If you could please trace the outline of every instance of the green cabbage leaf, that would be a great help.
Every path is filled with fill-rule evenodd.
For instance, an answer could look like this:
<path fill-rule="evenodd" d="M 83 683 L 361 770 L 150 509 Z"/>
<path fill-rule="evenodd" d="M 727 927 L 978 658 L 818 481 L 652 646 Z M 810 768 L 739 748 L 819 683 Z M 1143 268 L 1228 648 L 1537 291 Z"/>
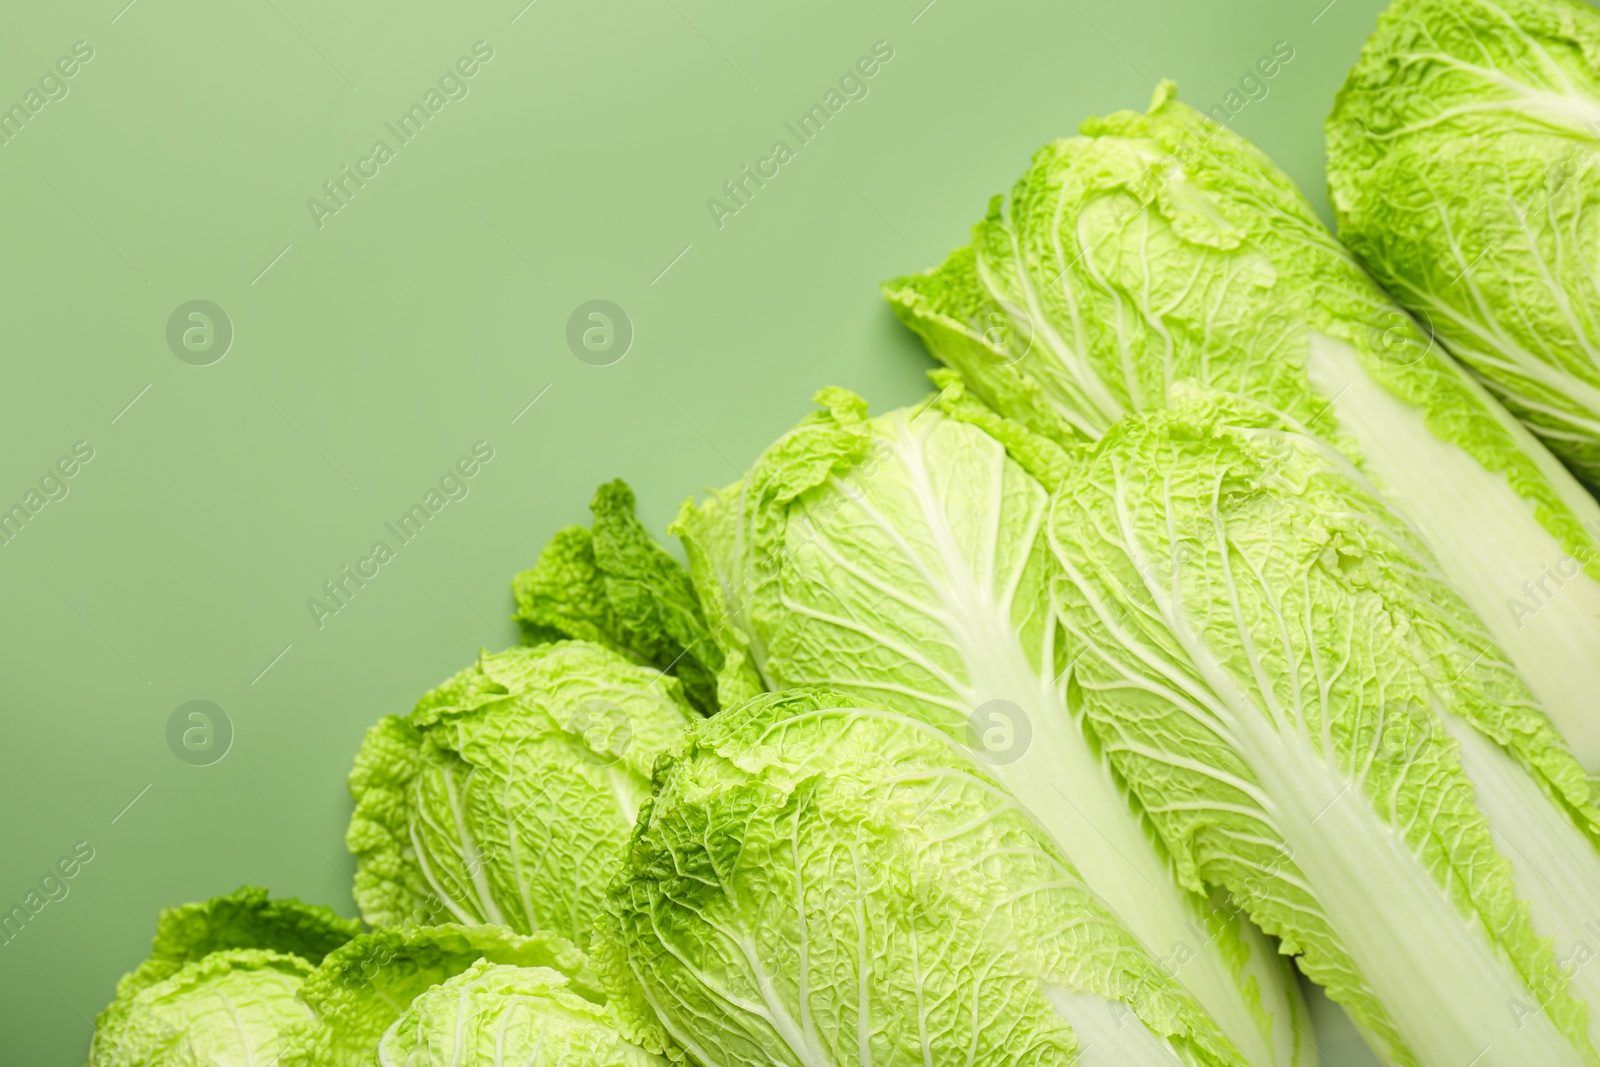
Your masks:
<path fill-rule="evenodd" d="M 280 1067 L 368 1067 L 376 1062 L 379 1042 L 392 1025 L 426 992 L 485 961 L 520 968 L 546 968 L 565 975 L 570 992 L 599 1007 L 606 999 L 585 955 L 567 940 L 548 934 L 525 936 L 500 926 L 432 925 L 391 927 L 358 936 L 328 955 L 302 983 L 298 997 L 308 1011 L 284 1036 Z"/>
<path fill-rule="evenodd" d="M 625 867 L 611 894 L 610 935 L 599 940 L 597 966 L 628 992 L 615 1001 L 625 1032 L 645 1047 L 663 1047 L 669 1034 L 698 1062 L 726 1067 L 866 1067 L 883 1064 L 1058 1065 L 1062 1067 L 1207 1067 L 1245 1063 L 1210 1019 L 1095 896 L 1030 815 L 962 745 L 916 719 L 859 706 L 843 693 L 799 689 L 760 697 L 699 724 L 683 752 L 662 764 L 656 796 L 642 813 Z"/>
<path fill-rule="evenodd" d="M 715 712 L 715 674 L 722 667 L 720 651 L 708 632 L 688 573 L 651 536 L 634 513 L 634 493 L 619 479 L 599 486 L 590 505 L 595 519 L 591 530 L 576 525 L 559 531 L 542 551 L 534 567 L 514 577 L 513 591 L 526 644 L 573 639 L 596 643 L 680 678 L 689 701 L 706 715 Z"/>
<path fill-rule="evenodd" d="M 551 968 L 514 966 L 481 959 L 466 970 L 418 995 L 403 1015 L 387 1028 L 377 1047 L 376 1067 L 664 1067 L 670 1061 L 647 1053 L 622 1039 L 604 1008 L 572 992 L 568 977 Z"/>
<path fill-rule="evenodd" d="M 1596 791 L 1517 674 L 1416 537 L 1341 453 L 1265 406 L 1187 385 L 1174 390 L 1166 409 L 1115 426 L 1064 483 L 1052 506 L 1047 536 L 1061 565 L 1059 605 L 1077 650 L 1071 684 L 1073 708 L 1092 722 L 1110 761 L 1143 802 L 1187 886 L 1220 886 L 1346 1009 L 1392 1065 L 1594 1064 L 1600 1005 L 1600 968 L 1588 967 L 1600 893 Z"/>
<path fill-rule="evenodd" d="M 1327 123 L 1330 193 L 1342 237 L 1387 289 L 1419 316 L 1498 398 L 1591 485 L 1600 485 L 1600 295 L 1595 253 L 1600 237 L 1600 17 L 1590 5 L 1560 0 L 1399 0 L 1385 12 L 1343 87 Z"/>
<path fill-rule="evenodd" d="M 421 699 L 409 717 L 388 716 L 369 730 L 349 778 L 355 805 L 346 842 L 357 858 L 355 894 L 363 915 L 373 927 L 442 921 L 503 925 L 525 934 L 550 932 L 586 946 L 610 875 L 649 788 L 653 760 L 678 741 L 695 714 L 685 701 L 679 681 L 589 642 L 563 642 L 487 655 Z"/>
<path fill-rule="evenodd" d="M 861 398 L 838 388 L 818 394 L 819 409 L 766 450 L 743 481 L 682 511 L 673 528 L 682 536 L 708 619 L 726 654 L 720 689 L 724 707 L 766 691 L 816 684 L 925 723 L 971 751 L 1039 820 L 1088 888 L 1110 904 L 1121 922 L 1214 1018 L 1251 1064 L 1289 1064 L 1305 1053 L 1304 1011 L 1277 950 L 1222 901 L 1178 887 L 1161 846 L 1068 702 L 1069 655 L 1051 607 L 1053 563 L 1045 535 L 1051 484 L 1068 466 L 1063 449 L 975 403 L 954 381 L 922 405 L 871 419 Z"/>
<path fill-rule="evenodd" d="M 115 999 L 98 1017 L 88 1061 L 89 1067 L 246 1067 L 273 1062 L 281 1051 L 284 1035 L 311 1015 L 297 994 L 317 963 L 359 933 L 359 923 L 338 917 L 331 910 L 290 899 L 271 899 L 263 888 L 246 887 L 207 902 L 166 909 L 160 915 L 150 958 L 119 981 Z"/>
<path fill-rule="evenodd" d="M 1179 381 L 1192 380 L 1261 403 L 1345 452 L 1423 537 L 1452 583 L 1481 617 L 1587 767 L 1600 772 L 1600 655 L 1600 506 L 1540 442 L 1376 285 L 1322 224 L 1289 178 L 1248 142 L 1177 101 L 1170 82 L 1159 87 L 1149 113 L 1121 112 L 1085 122 L 1080 135 L 1042 147 L 1007 199 L 996 198 L 968 245 L 931 272 L 890 281 L 884 291 L 897 312 L 986 404 L 1036 433 L 1064 442 L 1099 438 L 1123 415 L 1159 409 Z M 1362 164 L 1351 179 L 1382 199 L 1394 187 Z M 1395 230 L 1398 245 L 1417 245 L 1411 231 Z M 1405 216 L 1418 226 L 1428 210 L 1407 208 Z M 1482 140 L 1462 138 L 1462 152 Z"/>

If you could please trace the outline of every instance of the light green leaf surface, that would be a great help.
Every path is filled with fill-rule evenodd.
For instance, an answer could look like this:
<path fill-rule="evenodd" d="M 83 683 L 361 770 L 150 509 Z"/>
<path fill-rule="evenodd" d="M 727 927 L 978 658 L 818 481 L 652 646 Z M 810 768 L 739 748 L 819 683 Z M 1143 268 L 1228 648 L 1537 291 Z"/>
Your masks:
<path fill-rule="evenodd" d="M 1440 350 L 1335 241 L 1285 174 L 1245 140 L 1181 104 L 1169 82 L 1158 88 L 1149 113 L 1121 112 L 1085 122 L 1080 135 L 1042 147 L 1005 202 L 997 197 L 967 246 L 934 271 L 890 281 L 884 291 L 898 313 L 986 404 L 1037 432 L 1063 442 L 1100 436 L 1123 414 L 1162 407 L 1175 383 L 1189 378 L 1258 401 L 1343 449 L 1422 535 L 1451 581 L 1486 623 L 1589 769 L 1600 770 L 1600 655 L 1600 506 L 1520 423 Z M 1384 197 L 1385 185 L 1357 166 L 1354 181 Z M 1405 210 L 1414 225 L 1425 212 Z"/>
<path fill-rule="evenodd" d="M 1433 1066 L 1593 1064 L 1600 974 L 1571 964 L 1572 946 L 1594 943 L 1588 924 L 1600 909 L 1594 789 L 1511 667 L 1419 542 L 1340 453 L 1265 407 L 1196 388 L 1179 388 L 1166 410 L 1116 426 L 1065 484 L 1053 504 L 1048 536 L 1063 569 L 1060 599 L 1073 644 L 1083 652 L 1073 668 L 1073 706 L 1093 723 L 1110 759 L 1143 801 L 1187 884 L 1223 886 L 1373 1036 L 1390 1064 Z"/>
<path fill-rule="evenodd" d="M 1219 1023 L 1253 1064 L 1289 1064 L 1305 1053 L 1303 1009 L 1274 947 L 1225 908 L 1177 886 L 1161 848 L 1067 704 L 1064 679 L 1069 660 L 1050 608 L 1051 557 L 1043 534 L 1049 496 L 1043 482 L 1008 454 L 1007 444 L 1045 479 L 1061 476 L 1068 458 L 1058 446 L 985 410 L 954 385 L 922 405 L 870 420 L 860 398 L 837 388 L 818 394 L 821 408 L 768 449 L 743 481 L 682 512 L 677 522 L 713 629 L 727 650 L 722 702 L 765 690 L 818 684 L 914 718 L 975 749 L 994 775 L 1035 814 L 1085 882 Z"/>
<path fill-rule="evenodd" d="M 235 949 L 214 953 L 198 962 L 186 964 L 167 978 L 143 987 L 100 1022 L 89 1062 L 94 1067 L 247 1067 L 276 1061 L 282 1045 L 282 1035 L 309 1018 L 308 1009 L 295 996 L 312 967 L 300 957 L 258 949 Z"/>
<path fill-rule="evenodd" d="M 620 479 L 599 486 L 591 502 L 593 531 L 576 526 L 562 529 L 547 543 L 533 569 L 516 575 L 512 588 L 526 642 L 535 644 L 571 638 L 596 643 L 681 678 L 687 698 L 706 715 L 715 712 L 715 674 L 722 667 L 720 651 L 708 632 L 687 571 L 653 539 L 634 513 L 634 494 Z"/>
<path fill-rule="evenodd" d="M 281 1067 L 368 1067 L 375 1057 L 379 1040 L 419 995 L 484 961 L 522 968 L 550 968 L 567 977 L 570 992 L 599 1006 L 605 999 L 583 953 L 566 940 L 550 935 L 523 936 L 503 927 L 446 925 L 393 927 L 361 935 L 328 956 L 306 979 L 299 993 L 311 1016 L 286 1032 Z"/>
<path fill-rule="evenodd" d="M 606 884 L 649 787 L 654 758 L 676 743 L 695 714 L 685 702 L 679 681 L 588 642 L 566 642 L 487 655 L 424 697 L 409 717 L 388 716 L 369 731 L 349 779 L 356 807 L 346 836 L 358 860 L 355 894 L 364 916 L 375 927 L 440 920 L 504 925 L 523 933 L 550 932 L 586 946 Z"/>
<path fill-rule="evenodd" d="M 271 898 L 261 888 L 247 887 L 206 902 L 165 909 L 160 915 L 150 958 L 119 981 L 116 998 L 99 1016 L 89 1058 L 90 1067 L 253 1067 L 274 1062 L 285 1031 L 309 1016 L 296 994 L 312 967 L 359 932 L 359 923 L 341 918 L 327 908 Z"/>
<path fill-rule="evenodd" d="M 644 1043 L 660 1047 L 668 1033 L 699 1061 L 724 1067 L 929 1064 L 1172 1067 L 1243 1063 L 1211 1021 L 1110 914 L 1020 804 L 944 733 L 904 716 L 856 707 L 842 694 L 801 690 L 763 696 L 704 721 L 682 755 L 663 763 L 657 795 L 643 813 L 624 872 L 611 893 L 611 936 L 600 940 L 605 968 L 635 992 L 617 1001 L 626 1026 Z"/>
<path fill-rule="evenodd" d="M 550 968 L 512 966 L 481 960 L 466 970 L 419 995 L 384 1034 L 371 1061 L 374 1067 L 666 1067 L 667 1059 L 651 1055 L 623 1040 L 603 1008 L 573 993 L 567 977 Z"/>
<path fill-rule="evenodd" d="M 1600 292 L 1596 286 L 1600 178 L 1600 14 L 1587 4 L 1556 0 L 1401 0 L 1386 10 L 1339 96 L 1327 124 L 1331 197 L 1342 237 L 1384 285 L 1432 326 L 1454 354 L 1470 366 L 1499 398 L 1591 484 L 1600 485 Z"/>

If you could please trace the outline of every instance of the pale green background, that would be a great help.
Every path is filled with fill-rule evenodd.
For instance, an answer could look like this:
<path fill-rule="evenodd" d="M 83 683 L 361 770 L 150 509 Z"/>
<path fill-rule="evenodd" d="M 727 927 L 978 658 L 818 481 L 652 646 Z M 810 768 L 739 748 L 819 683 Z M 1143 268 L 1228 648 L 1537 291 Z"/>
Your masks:
<path fill-rule="evenodd" d="M 728 481 L 828 383 L 856 388 L 881 409 L 917 398 L 929 362 L 877 297 L 878 282 L 944 255 L 1040 145 L 1094 112 L 1146 105 L 1155 78 L 1175 77 L 1188 101 L 1209 108 L 1280 39 L 1296 56 L 1232 125 L 1272 154 L 1322 207 L 1322 120 L 1381 3 L 1315 0 L 980 3 L 970 0 L 745 5 L 707 0 L 314 3 L 310 0 L 69 0 L 0 14 L 0 104 L 17 100 L 74 41 L 88 40 L 97 55 L 0 155 L 0 310 L 6 354 L 0 372 L 0 503 L 8 506 L 80 438 L 96 457 L 1 555 L 0 910 L 10 909 L 75 841 L 90 841 L 96 857 L 0 954 L 0 1064 L 78 1064 L 117 977 L 144 958 L 158 908 L 256 883 L 351 913 L 344 777 L 365 727 L 512 635 L 508 582 L 558 526 L 582 520 L 594 484 L 620 474 L 637 487 L 643 519 L 660 532 L 686 494 Z M 479 438 L 497 450 L 463 502 L 453 503 L 320 632 L 306 601 Z M 745 210 L 718 231 L 704 204 L 879 39 L 893 44 L 895 59 Z M 320 232 L 305 203 L 480 38 L 496 58 Z M 590 298 L 615 300 L 636 326 L 631 353 L 609 368 L 580 363 L 563 340 L 569 313 Z M 164 740 L 168 714 L 195 697 L 222 705 L 237 728 L 232 752 L 209 768 L 180 763 Z M 237 330 L 231 353 L 209 368 L 180 363 L 164 342 L 168 314 L 197 297 L 222 305 Z"/>

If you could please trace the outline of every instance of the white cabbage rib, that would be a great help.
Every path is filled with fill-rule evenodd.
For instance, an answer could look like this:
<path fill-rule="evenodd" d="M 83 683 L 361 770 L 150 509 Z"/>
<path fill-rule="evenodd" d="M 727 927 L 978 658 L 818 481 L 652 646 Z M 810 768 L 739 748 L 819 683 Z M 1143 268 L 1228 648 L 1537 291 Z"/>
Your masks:
<path fill-rule="evenodd" d="M 1185 1067 L 1184 1062 L 1168 1041 L 1153 1033 L 1127 1008 L 1104 998 L 1076 992 L 1059 986 L 1047 985 L 1044 991 L 1054 1008 L 1071 1026 L 1080 1043 L 1076 1067 L 1126 1067 L 1137 1064 L 1141 1067 Z"/>
<path fill-rule="evenodd" d="M 1590 1006 L 1589 1037 L 1600 1049 L 1600 855 L 1528 775 L 1505 752 L 1470 727 L 1450 716 L 1443 716 L 1444 729 L 1459 743 L 1462 766 L 1474 785 L 1480 807 L 1490 823 L 1498 850 L 1511 861 L 1520 894 L 1528 901 L 1535 930 L 1554 944 L 1559 967 L 1569 975 L 1575 993 Z M 1522 997 L 1514 1012 L 1519 1018 L 1536 1010 Z"/>
<path fill-rule="evenodd" d="M 1439 573 L 1414 532 L 1385 508 L 1360 472 L 1324 443 L 1290 430 L 1266 409 L 1193 388 L 1178 395 L 1171 412 L 1135 419 L 1113 432 L 1067 481 L 1054 504 L 1050 534 L 1063 576 L 1063 618 L 1082 656 L 1076 674 L 1087 714 L 1186 871 L 1229 890 L 1263 926 L 1302 954 L 1302 964 L 1376 1039 L 1392 1063 L 1426 1067 L 1595 1064 L 1600 966 L 1586 972 L 1600 929 L 1600 853 L 1577 819 L 1596 819 L 1589 785 L 1511 669 Z"/>
<path fill-rule="evenodd" d="M 1577 569 L 1578 561 L 1536 520 L 1531 503 L 1516 493 L 1503 476 L 1489 471 L 1458 446 L 1440 439 L 1426 426 L 1424 412 L 1399 400 L 1370 377 L 1349 344 L 1315 333 L 1309 346 L 1308 375 L 1320 394 L 1330 397 L 1336 420 L 1359 441 L 1364 467 L 1388 500 L 1417 528 L 1454 584 L 1518 668 L 1581 762 L 1588 768 L 1600 767 L 1600 585 Z M 1552 470 L 1551 485 L 1564 486 L 1570 511 L 1594 536 L 1600 536 L 1600 505 L 1561 471 Z M 1507 417 L 1501 429 L 1510 444 L 1555 463 L 1519 424 Z M 1460 387 L 1481 392 L 1462 375 Z"/>
<path fill-rule="evenodd" d="M 930 410 L 915 416 L 901 411 L 874 421 L 875 458 L 794 505 L 783 554 L 781 603 L 765 626 L 736 608 L 756 637 L 750 650 L 772 688 L 824 684 L 911 714 L 966 741 L 969 717 L 997 700 L 1021 709 L 1029 739 L 1023 752 L 990 755 L 990 770 L 1033 812 L 1091 887 L 1232 1038 L 1251 1064 L 1293 1064 L 1302 1040 L 1303 1008 L 1287 986 L 1282 961 L 1267 938 L 1176 885 L 1167 860 L 1066 704 L 1056 626 L 1049 615 L 1043 525 L 1047 508 L 1046 492 L 986 433 Z M 1247 955 L 1241 974 L 1228 960 L 1230 949 Z M 1208 920 L 1231 929 L 1215 934 Z"/>
<path fill-rule="evenodd" d="M 1239 689 L 1215 662 L 1201 635 L 1207 623 L 1186 618 L 1165 589 L 1148 576 L 1145 587 L 1161 608 L 1161 618 L 1204 681 L 1203 689 L 1162 651 L 1118 624 L 1119 612 L 1101 607 L 1100 619 L 1136 657 L 1141 670 L 1103 688 L 1113 695 L 1120 689 L 1159 693 L 1222 737 L 1247 766 L 1255 781 L 1225 776 L 1178 753 L 1145 748 L 1143 758 L 1178 763 L 1217 777 L 1230 793 L 1244 792 L 1256 802 L 1248 811 L 1229 810 L 1271 829 L 1273 840 L 1284 842 L 1296 868 L 1292 875 L 1278 871 L 1321 905 L 1323 921 L 1337 932 L 1376 1001 L 1407 1007 L 1392 1020 L 1406 1046 L 1428 1067 L 1503 1067 L 1577 1065 L 1589 1063 L 1541 1014 L 1532 1012 L 1524 1024 L 1511 1006 L 1531 999 L 1501 955 L 1458 911 L 1402 840 L 1373 812 L 1361 794 L 1360 779 L 1317 754 L 1295 709 L 1261 704 Z M 1147 576 L 1161 573 L 1153 561 L 1147 561 Z"/>
<path fill-rule="evenodd" d="M 1552 174 L 1545 159 L 1495 158 L 1465 138 L 1436 146 L 1449 160 L 1418 176 L 1402 156 L 1387 163 L 1394 190 L 1372 176 L 1372 132 L 1428 111 L 1401 79 L 1391 90 L 1345 88 L 1356 99 L 1378 98 L 1361 129 L 1333 121 L 1351 161 L 1343 184 L 1349 228 L 1373 230 L 1355 249 L 1401 302 L 1380 290 L 1324 227 L 1292 183 L 1250 144 L 1178 102 L 1171 84 L 1161 85 L 1147 114 L 1123 112 L 1085 122 L 1082 135 L 1045 146 L 1017 183 L 1004 212 L 994 205 L 972 239 L 936 272 L 892 281 L 885 289 L 897 311 L 988 405 L 1040 433 L 1098 439 L 1114 425 L 1112 414 L 1160 409 L 1175 386 L 1189 379 L 1266 405 L 1345 450 L 1428 542 L 1450 578 L 1508 653 L 1587 768 L 1600 772 L 1600 531 L 1600 507 L 1545 445 L 1584 473 L 1583 456 L 1560 444 L 1591 442 L 1600 475 L 1600 300 L 1590 262 L 1594 213 L 1573 208 L 1600 184 L 1600 151 L 1568 144 L 1576 169 Z M 1506 96 L 1526 104 L 1565 92 L 1564 69 L 1533 41 L 1507 73 L 1534 93 Z M 1484 46 L 1498 53 L 1524 34 L 1508 19 L 1538 10 L 1547 32 L 1573 5 L 1513 2 L 1497 15 L 1480 0 L 1466 0 L 1465 26 L 1487 19 L 1506 30 Z M 977 351 L 952 326 L 988 317 L 1013 320 L 1019 343 L 1001 353 Z M 1385 23 L 1458 27 L 1448 0 L 1397 0 Z M 1379 79 L 1436 60 L 1420 34 L 1404 38 L 1412 49 L 1370 56 L 1364 77 Z M 1582 137 L 1600 147 L 1600 112 L 1590 100 L 1544 116 L 1547 123 L 1597 122 Z M 1507 191 L 1535 175 L 1557 182 L 1556 192 L 1514 199 Z M 1566 27 L 1600 56 L 1600 17 Z M 1440 262 L 1423 278 L 1408 272 L 1435 238 Z M 1434 74 L 1428 85 L 1448 88 L 1469 77 L 1464 68 Z M 1091 377 L 1113 397 L 1115 409 L 1083 397 Z M 1484 386 L 1449 360 L 1446 345 L 1480 373 Z M 1465 196 L 1457 172 L 1472 176 Z"/>
<path fill-rule="evenodd" d="M 616 1005 L 624 1019 L 659 1025 L 701 1062 L 748 1067 L 902 1067 L 964 1063 L 972 1067 L 1240 1067 L 1242 1060 L 1211 1019 L 1161 969 L 1064 859 L 1029 811 L 943 730 L 900 713 L 856 707 L 836 689 L 789 689 L 724 709 L 660 770 L 658 788 L 611 899 L 613 930 L 602 966 L 621 966 L 637 995 Z"/>
<path fill-rule="evenodd" d="M 1327 123 L 1330 195 L 1342 237 L 1393 296 L 1431 323 L 1442 343 L 1584 479 L 1600 485 L 1600 304 L 1594 255 L 1594 193 L 1600 181 L 1600 18 L 1590 5 L 1569 0 L 1396 0 L 1384 14 L 1340 92 Z"/>

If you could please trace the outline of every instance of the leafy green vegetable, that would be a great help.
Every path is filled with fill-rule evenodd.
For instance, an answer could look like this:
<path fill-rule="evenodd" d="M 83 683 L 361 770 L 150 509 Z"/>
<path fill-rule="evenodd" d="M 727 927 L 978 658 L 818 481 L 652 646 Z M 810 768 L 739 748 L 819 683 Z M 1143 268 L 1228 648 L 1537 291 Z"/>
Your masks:
<path fill-rule="evenodd" d="M 487 655 L 421 699 L 410 717 L 388 716 L 370 729 L 349 778 L 356 806 L 347 835 L 348 848 L 358 857 L 355 896 L 365 918 L 375 927 L 448 918 L 465 923 L 495 923 L 526 933 L 549 931 L 586 946 L 608 877 L 648 788 L 656 755 L 675 744 L 694 715 L 683 699 L 679 681 L 590 643 L 566 642 Z"/>
<path fill-rule="evenodd" d="M 599 486 L 592 500 L 593 531 L 573 525 L 558 532 L 542 551 L 533 569 L 517 575 L 512 585 L 526 642 L 534 644 L 570 638 L 597 643 L 680 678 L 690 701 L 706 715 L 715 712 L 715 674 L 721 667 L 721 654 L 708 632 L 688 574 L 650 535 L 634 514 L 634 494 L 620 479 Z"/>
<path fill-rule="evenodd" d="M 272 1062 L 280 1049 L 281 1035 L 307 1011 L 294 995 L 312 968 L 298 956 L 257 949 L 238 949 L 221 952 L 189 965 L 165 980 L 143 987 L 101 1019 L 90 1055 L 90 1064 L 174 1067 L 206 1067 L 213 1064 L 246 1067 L 260 1061 Z"/>
<path fill-rule="evenodd" d="M 1160 408 L 1175 383 L 1189 378 L 1262 403 L 1345 451 L 1420 532 L 1449 577 L 1491 629 L 1587 767 L 1600 771 L 1600 655 L 1600 507 L 1547 451 L 1384 294 L 1325 229 L 1289 179 L 1249 143 L 1177 101 L 1170 82 L 1158 88 L 1149 113 L 1121 112 L 1084 123 L 1082 134 L 1041 148 L 1005 203 L 996 198 L 967 247 L 930 273 L 890 281 L 884 291 L 898 313 L 984 402 L 1035 432 L 1065 442 L 1101 436 L 1123 414 Z M 1361 167 L 1363 185 L 1386 195 Z"/>
<path fill-rule="evenodd" d="M 648 1047 L 661 1048 L 670 1033 L 697 1061 L 723 1067 L 818 1064 L 1125 1065 L 1171 1067 L 1243 1063 L 1215 1025 L 1112 916 L 1018 802 L 945 734 L 906 716 L 858 707 L 844 695 L 813 689 L 763 696 L 699 724 L 682 754 L 663 763 L 657 794 L 642 812 L 625 870 L 611 893 L 611 936 L 597 940 L 604 972 L 635 991 L 616 1002 L 627 1032 Z"/>
<path fill-rule="evenodd" d="M 360 931 L 358 922 L 342 919 L 326 908 L 270 898 L 264 889 L 245 887 L 207 902 L 166 909 L 160 915 L 150 958 L 119 981 L 115 999 L 99 1016 L 88 1062 L 91 1067 L 245 1067 L 274 1061 L 284 1033 L 309 1015 L 296 994 L 314 966 Z"/>
<path fill-rule="evenodd" d="M 819 409 L 767 450 L 743 481 L 682 512 L 677 521 L 711 625 L 726 653 L 720 696 L 725 706 L 767 690 L 817 684 L 923 722 L 976 752 L 991 773 L 1037 816 L 1083 881 L 1220 1025 L 1253 1065 L 1294 1063 L 1303 1011 L 1276 950 L 1226 906 L 1176 886 L 1165 854 L 1066 702 L 1067 656 L 1051 606 L 1052 561 L 1044 533 L 1050 483 L 1068 467 L 1063 450 L 982 408 L 953 383 L 926 404 L 870 420 L 863 400 L 839 388 L 821 392 Z"/>
<path fill-rule="evenodd" d="M 1600 16 L 1587 4 L 1558 0 L 1399 0 L 1386 11 L 1339 95 L 1327 125 L 1330 187 L 1341 235 L 1381 283 L 1438 331 L 1439 337 L 1557 454 L 1593 485 L 1600 485 L 1600 289 L 1596 288 L 1596 200 L 1600 179 Z"/>
<path fill-rule="evenodd" d="M 605 1000 L 583 954 L 567 940 L 547 934 L 523 936 L 503 927 L 446 925 L 394 927 L 361 935 L 328 955 L 300 987 L 299 996 L 310 1013 L 285 1033 L 281 1067 L 365 1067 L 374 1062 L 378 1041 L 419 995 L 484 961 L 521 968 L 550 968 L 567 977 L 570 992 L 599 1006 Z"/>
<path fill-rule="evenodd" d="M 511 966 L 480 960 L 466 970 L 419 995 L 384 1034 L 377 1048 L 376 1067 L 631 1067 L 665 1067 L 668 1061 L 647 1053 L 622 1040 L 603 1008 L 571 992 L 568 977 L 548 968 Z"/>
<path fill-rule="evenodd" d="M 1600 968 L 1582 968 L 1600 900 L 1596 790 L 1470 609 L 1449 585 L 1419 540 L 1340 453 L 1262 405 L 1187 386 L 1173 391 L 1167 410 L 1119 423 L 1065 483 L 1052 506 L 1048 539 L 1062 566 L 1059 600 L 1079 657 L 1072 670 L 1073 707 L 1087 717 L 1164 840 L 1185 886 L 1220 885 L 1375 1037 L 1393 1064 L 1593 1064 L 1600 1007 Z"/>

